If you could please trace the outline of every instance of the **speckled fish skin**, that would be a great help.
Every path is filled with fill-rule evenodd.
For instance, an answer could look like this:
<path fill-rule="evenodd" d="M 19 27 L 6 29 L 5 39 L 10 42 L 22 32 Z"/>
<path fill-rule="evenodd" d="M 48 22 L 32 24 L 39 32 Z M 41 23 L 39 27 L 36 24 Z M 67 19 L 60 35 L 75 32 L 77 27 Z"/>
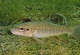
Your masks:
<path fill-rule="evenodd" d="M 65 33 L 70 34 L 74 31 L 72 30 L 74 29 L 68 28 L 65 26 L 54 24 L 47 22 L 39 22 L 36 21 L 32 22 L 27 22 L 13 27 L 11 30 L 12 33 L 17 35 L 29 37 L 33 37 L 42 38 L 51 36 L 55 36 L 60 35 Z"/>

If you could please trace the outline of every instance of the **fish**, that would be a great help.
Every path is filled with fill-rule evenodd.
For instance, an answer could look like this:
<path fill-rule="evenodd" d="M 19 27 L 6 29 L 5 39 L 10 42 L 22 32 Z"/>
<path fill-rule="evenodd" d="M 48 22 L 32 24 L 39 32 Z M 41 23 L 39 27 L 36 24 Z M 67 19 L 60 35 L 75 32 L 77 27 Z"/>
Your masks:
<path fill-rule="evenodd" d="M 54 24 L 50 22 L 44 21 L 45 22 L 41 21 L 34 21 L 30 22 L 26 22 L 15 26 L 11 29 L 11 33 L 14 33 L 12 34 L 23 36 L 30 37 L 43 38 L 52 36 L 56 36 L 64 34 L 67 34 L 75 36 L 75 37 L 80 39 L 80 25 L 78 25 L 74 27 L 72 27 L 70 28 L 63 25 Z"/>

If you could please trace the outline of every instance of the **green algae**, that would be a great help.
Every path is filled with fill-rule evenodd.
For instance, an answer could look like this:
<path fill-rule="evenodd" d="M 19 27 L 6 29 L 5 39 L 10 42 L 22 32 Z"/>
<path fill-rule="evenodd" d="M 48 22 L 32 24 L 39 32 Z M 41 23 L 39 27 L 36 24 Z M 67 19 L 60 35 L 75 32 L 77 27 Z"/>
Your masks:
<path fill-rule="evenodd" d="M 8 32 L 12 27 L 13 26 L 16 24 L 18 24 L 20 21 L 20 23 L 24 21 L 24 19 L 30 19 L 32 21 L 40 20 L 43 21 L 47 20 L 49 17 L 50 19 L 53 23 L 61 24 L 64 25 L 64 18 L 65 20 L 64 16 L 66 17 L 66 21 L 67 21 L 69 26 L 74 26 L 80 24 L 80 6 L 79 8 L 80 3 L 79 3 L 80 1 L 78 0 L 73 1 L 73 0 L 46 0 L 42 1 L 44 0 L 0 0 L 0 26 L 1 26 L 0 29 L 0 55 L 41 55 L 39 54 L 46 55 L 80 55 L 80 41 L 74 40 L 76 39 L 71 38 L 71 36 L 69 36 L 69 39 L 67 34 L 61 35 L 57 37 L 56 36 L 54 37 L 50 37 L 45 39 L 44 41 L 47 45 L 48 43 L 48 46 L 42 45 L 40 44 L 32 38 L 20 36 L 9 34 L 9 32 Z M 58 16 L 57 13 L 62 14 L 63 14 L 62 16 Z"/>

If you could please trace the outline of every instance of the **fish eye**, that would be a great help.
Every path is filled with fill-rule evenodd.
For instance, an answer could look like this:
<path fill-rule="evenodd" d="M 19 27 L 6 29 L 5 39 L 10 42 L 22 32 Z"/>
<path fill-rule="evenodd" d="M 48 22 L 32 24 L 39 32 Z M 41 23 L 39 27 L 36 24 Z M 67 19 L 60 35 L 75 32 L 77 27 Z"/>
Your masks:
<path fill-rule="evenodd" d="M 24 30 L 24 28 L 19 28 L 20 30 Z"/>
<path fill-rule="evenodd" d="M 28 29 L 27 27 L 26 31 L 30 30 Z"/>

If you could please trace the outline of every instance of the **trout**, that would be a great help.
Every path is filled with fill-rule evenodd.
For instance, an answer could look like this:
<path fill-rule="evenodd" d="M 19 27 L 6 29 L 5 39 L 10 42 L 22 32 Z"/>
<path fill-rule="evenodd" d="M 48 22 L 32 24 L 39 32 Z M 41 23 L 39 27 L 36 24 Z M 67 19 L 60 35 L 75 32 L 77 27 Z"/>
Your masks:
<path fill-rule="evenodd" d="M 29 37 L 34 37 L 41 38 L 53 36 L 57 36 L 63 34 L 67 34 L 72 35 L 77 38 L 80 39 L 80 25 L 74 26 L 76 27 L 69 28 L 65 26 L 56 24 L 53 24 L 49 22 L 42 22 L 35 21 L 31 22 L 28 22 L 24 23 L 14 26 L 11 30 L 12 33 L 17 35 Z"/>

